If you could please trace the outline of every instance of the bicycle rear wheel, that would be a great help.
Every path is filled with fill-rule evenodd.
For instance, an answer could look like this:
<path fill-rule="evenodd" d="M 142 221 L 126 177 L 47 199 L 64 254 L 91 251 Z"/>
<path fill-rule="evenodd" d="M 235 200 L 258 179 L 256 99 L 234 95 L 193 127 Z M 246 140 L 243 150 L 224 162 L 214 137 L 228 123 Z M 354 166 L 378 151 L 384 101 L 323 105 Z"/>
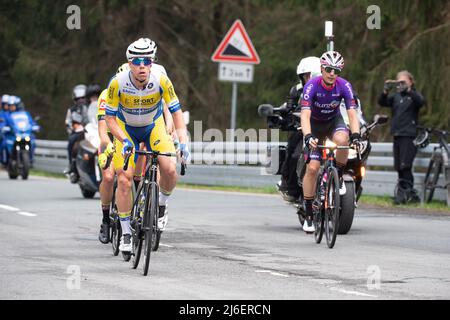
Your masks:
<path fill-rule="evenodd" d="M 326 188 L 325 207 L 325 232 L 326 236 L 327 244 L 330 249 L 334 247 L 339 227 L 340 198 L 339 191 L 339 178 L 337 170 L 333 168 L 328 171 L 328 175 Z"/>
<path fill-rule="evenodd" d="M 156 240 L 158 231 L 157 226 L 159 214 L 159 200 L 159 195 L 158 186 L 156 182 L 152 182 L 149 187 L 149 191 L 147 199 L 146 211 L 144 217 L 144 258 L 143 273 L 145 277 L 148 273 L 149 267 L 152 248 L 153 248 L 153 244 Z"/>
<path fill-rule="evenodd" d="M 428 203 L 432 201 L 432 200 L 437 182 L 438 181 L 442 166 L 442 158 L 438 156 L 431 158 L 425 177 L 423 185 L 423 201 Z"/>
<path fill-rule="evenodd" d="M 119 254 L 119 248 L 120 244 L 121 232 L 120 220 L 119 220 L 117 207 L 115 201 L 115 194 L 117 187 L 117 181 L 114 181 L 113 195 L 110 208 L 110 236 L 112 247 L 113 255 L 116 256 Z"/>

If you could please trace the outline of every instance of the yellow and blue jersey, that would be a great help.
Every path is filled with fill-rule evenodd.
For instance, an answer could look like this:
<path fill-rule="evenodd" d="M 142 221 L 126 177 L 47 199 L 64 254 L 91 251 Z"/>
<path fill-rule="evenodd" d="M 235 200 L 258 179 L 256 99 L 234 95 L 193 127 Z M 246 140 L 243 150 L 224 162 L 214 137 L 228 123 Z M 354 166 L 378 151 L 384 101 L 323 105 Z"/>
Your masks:
<path fill-rule="evenodd" d="M 163 72 L 153 70 L 153 66 L 145 89 L 139 89 L 132 83 L 130 71 L 123 71 L 112 78 L 109 85 L 106 100 L 106 116 L 115 116 L 128 126 L 135 127 L 141 127 L 154 126 L 155 122 L 163 113 L 163 100 L 168 106 L 170 112 L 174 113 L 182 108 L 171 81 Z"/>

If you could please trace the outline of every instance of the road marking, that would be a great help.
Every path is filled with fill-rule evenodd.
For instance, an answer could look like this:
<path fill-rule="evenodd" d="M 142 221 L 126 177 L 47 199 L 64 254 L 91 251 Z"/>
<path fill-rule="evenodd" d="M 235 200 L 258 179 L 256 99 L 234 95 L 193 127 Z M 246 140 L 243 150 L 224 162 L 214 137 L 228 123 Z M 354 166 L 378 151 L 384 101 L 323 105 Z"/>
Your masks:
<path fill-rule="evenodd" d="M 279 273 L 268 270 L 257 270 L 254 272 L 259 273 L 268 273 L 275 276 L 286 277 L 286 278 L 290 276 Z"/>
<path fill-rule="evenodd" d="M 358 296 L 371 297 L 377 298 L 378 296 L 359 292 L 357 291 L 349 291 L 344 289 L 340 289 L 335 287 L 331 287 L 330 290 L 335 291 L 341 292 L 341 293 L 354 295 Z"/>
<path fill-rule="evenodd" d="M 36 214 L 22 211 L 18 211 L 20 212 L 17 212 L 17 214 L 24 216 L 30 217 L 34 217 L 38 215 Z"/>
<path fill-rule="evenodd" d="M 6 205 L 4 205 L 0 204 L 0 209 L 2 209 L 10 211 L 20 211 L 20 209 Z"/>
<path fill-rule="evenodd" d="M 175 247 L 170 245 L 160 243 L 160 246 L 164 247 L 173 248 Z"/>
<path fill-rule="evenodd" d="M 12 207 L 13 206 L 4 205 L 0 204 L 0 209 L 4 209 L 5 210 L 14 212 L 20 215 L 30 217 L 34 217 L 38 215 L 33 213 L 22 211 L 18 208 Z"/>

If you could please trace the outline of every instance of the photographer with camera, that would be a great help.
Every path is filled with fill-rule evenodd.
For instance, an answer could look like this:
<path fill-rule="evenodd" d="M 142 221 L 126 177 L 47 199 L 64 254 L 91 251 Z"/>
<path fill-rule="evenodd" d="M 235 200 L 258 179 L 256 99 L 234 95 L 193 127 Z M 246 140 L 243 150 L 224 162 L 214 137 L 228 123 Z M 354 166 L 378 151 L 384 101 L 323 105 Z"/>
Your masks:
<path fill-rule="evenodd" d="M 281 170 L 281 181 L 277 184 L 278 190 L 282 193 L 283 197 L 286 201 L 293 202 L 299 198 L 300 194 L 300 190 L 298 184 L 298 179 L 296 171 L 298 160 L 302 151 L 303 136 L 300 130 L 291 131 L 289 133 L 285 160 L 282 165 Z M 297 74 L 299 78 L 299 83 L 292 87 L 287 98 L 286 105 L 287 113 L 300 112 L 298 104 L 302 94 L 304 85 L 312 78 L 320 75 L 320 58 L 310 56 L 302 59 L 297 66 Z"/>
<path fill-rule="evenodd" d="M 398 182 L 394 202 L 397 204 L 419 202 L 421 201 L 414 187 L 414 177 L 412 171 L 412 166 L 417 152 L 417 148 L 413 142 L 416 137 L 417 131 L 418 117 L 420 109 L 425 103 L 425 98 L 414 88 L 414 76 L 409 72 L 405 70 L 398 72 L 396 80 L 386 80 L 384 86 L 383 92 L 380 96 L 378 102 L 380 106 L 391 108 L 392 112 L 391 133 L 394 138 L 393 144 L 394 152 L 394 167 L 398 174 Z M 389 94 L 389 91 L 395 88 L 396 92 Z"/>

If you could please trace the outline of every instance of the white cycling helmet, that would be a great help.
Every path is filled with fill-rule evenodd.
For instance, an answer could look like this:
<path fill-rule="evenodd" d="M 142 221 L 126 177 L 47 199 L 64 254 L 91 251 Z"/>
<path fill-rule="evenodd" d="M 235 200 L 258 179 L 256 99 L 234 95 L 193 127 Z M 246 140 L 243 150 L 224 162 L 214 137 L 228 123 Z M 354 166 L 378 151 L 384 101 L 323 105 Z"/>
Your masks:
<path fill-rule="evenodd" d="M 311 57 L 302 58 L 297 67 L 297 75 L 299 76 L 306 73 L 310 73 L 311 74 L 311 78 L 321 75 L 320 65 L 320 60 L 318 57 L 310 56 Z"/>
<path fill-rule="evenodd" d="M 344 68 L 344 59 L 340 53 L 336 51 L 327 51 L 321 56 L 320 61 L 321 65 L 325 67 L 328 66 L 333 68 L 337 68 L 341 70 Z"/>
<path fill-rule="evenodd" d="M 129 61 L 135 58 L 143 58 L 147 57 L 153 60 L 155 60 L 156 56 L 157 47 L 156 43 L 148 38 L 140 38 L 140 39 L 136 41 L 129 45 L 126 52 L 126 56 Z"/>
<path fill-rule="evenodd" d="M 9 98 L 10 96 L 6 94 L 2 96 L 1 103 L 3 104 L 7 104 L 9 100 Z"/>
<path fill-rule="evenodd" d="M 117 70 L 116 74 L 120 73 L 124 71 L 129 71 L 130 69 L 130 68 L 128 63 L 125 63 L 121 65 Z"/>
<path fill-rule="evenodd" d="M 73 88 L 72 96 L 72 99 L 84 98 L 86 96 L 86 92 L 87 88 L 86 85 L 82 84 L 78 85 Z"/>

